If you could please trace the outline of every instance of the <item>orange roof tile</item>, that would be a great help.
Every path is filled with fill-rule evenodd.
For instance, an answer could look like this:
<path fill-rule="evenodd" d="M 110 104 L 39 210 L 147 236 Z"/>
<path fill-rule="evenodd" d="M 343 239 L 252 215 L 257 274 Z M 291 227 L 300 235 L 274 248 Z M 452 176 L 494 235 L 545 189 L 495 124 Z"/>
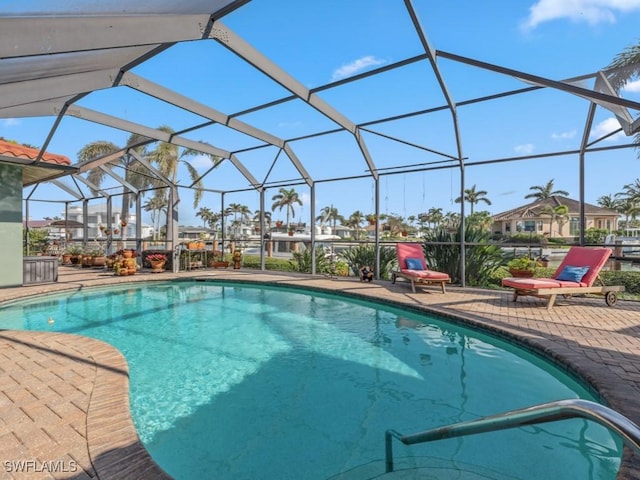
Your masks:
<path fill-rule="evenodd" d="M 16 158 L 24 158 L 34 160 L 38 157 L 40 150 L 15 143 L 8 142 L 4 140 L 0 140 L 0 155 L 12 156 Z M 68 166 L 71 165 L 71 160 L 66 156 L 45 152 L 42 157 L 42 161 L 55 164 Z"/>

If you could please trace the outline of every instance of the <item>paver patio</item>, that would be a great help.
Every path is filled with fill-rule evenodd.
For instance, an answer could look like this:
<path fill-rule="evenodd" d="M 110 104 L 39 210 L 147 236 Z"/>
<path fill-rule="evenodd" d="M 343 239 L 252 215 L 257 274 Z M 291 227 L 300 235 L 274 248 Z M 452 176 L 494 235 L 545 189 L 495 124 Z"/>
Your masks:
<path fill-rule="evenodd" d="M 13 331 L 0 331 L 0 460 L 0 479 L 145 479 L 168 478 L 152 460 L 139 441 L 129 414 L 127 365 L 121 354 L 105 343 L 80 336 L 56 333 Z M 0 302 L 57 291 L 74 290 L 114 283 L 194 278 L 276 283 L 315 289 L 336 290 L 346 294 L 426 309 L 485 329 L 525 344 L 551 358 L 588 381 L 602 396 L 609 406 L 623 414 L 636 424 L 640 423 L 640 302 L 619 300 L 614 308 L 607 307 L 602 297 L 563 299 L 550 311 L 545 308 L 545 301 L 534 298 L 521 298 L 514 304 L 510 291 L 450 287 L 444 296 L 437 287 L 428 287 L 412 293 L 408 284 L 400 281 L 393 285 L 389 282 L 361 283 L 356 279 L 236 270 L 204 270 L 174 274 L 167 272 L 160 274 L 141 273 L 130 277 L 116 277 L 103 271 L 61 266 L 59 282 L 47 285 L 0 289 Z M 619 478 L 640 480 L 640 461 L 627 450 Z"/>

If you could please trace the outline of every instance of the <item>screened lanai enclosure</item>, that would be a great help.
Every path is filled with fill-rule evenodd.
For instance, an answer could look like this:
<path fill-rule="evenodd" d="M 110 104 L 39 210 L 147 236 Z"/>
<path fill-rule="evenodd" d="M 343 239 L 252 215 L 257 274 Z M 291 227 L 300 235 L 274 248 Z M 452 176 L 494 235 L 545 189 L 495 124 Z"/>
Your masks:
<path fill-rule="evenodd" d="M 96 242 L 109 251 L 126 246 L 177 251 L 183 219 L 202 221 L 202 232 L 224 250 L 229 242 L 254 240 L 263 268 L 279 230 L 273 226 L 282 218 L 315 250 L 316 244 L 337 240 L 327 221 L 332 207 L 343 213 L 418 215 L 444 199 L 460 217 L 464 232 L 465 202 L 455 202 L 476 180 L 481 169 L 498 191 L 508 192 L 539 171 L 553 179 L 558 165 L 570 166 L 571 175 L 562 178 L 583 206 L 589 186 L 616 167 L 617 155 L 634 156 L 634 136 L 640 129 L 639 102 L 620 94 L 616 79 L 622 73 L 599 64 L 590 71 L 575 71 L 570 61 L 560 62 L 550 52 L 548 60 L 529 69 L 527 58 L 506 58 L 499 44 L 484 43 L 456 29 L 456 11 L 424 1 L 356 2 L 327 2 L 198 0 L 125 2 L 119 0 L 65 1 L 4 2 L 0 9 L 0 119 L 4 119 L 2 136 L 36 148 L 34 159 L 1 154 L 0 167 L 22 171 L 21 217 L 27 221 L 47 215 L 80 222 L 82 226 L 61 233 L 64 241 Z M 541 111 L 557 131 L 581 130 L 560 149 L 542 151 L 514 150 L 506 138 L 523 145 L 539 142 L 534 127 Z M 281 190 L 299 195 L 290 219 L 288 207 L 271 208 Z M 596 138 L 591 134 L 595 122 L 614 117 L 617 128 Z M 378 252 L 384 236 L 379 221 L 370 230 L 366 239 Z M 71 161 L 68 167 L 44 161 L 45 152 L 66 155 Z M 220 223 L 202 215 L 202 208 L 219 217 Z M 459 241 L 462 260 L 465 254 L 465 236 Z M 22 242 L 16 235 L 1 241 Z"/>

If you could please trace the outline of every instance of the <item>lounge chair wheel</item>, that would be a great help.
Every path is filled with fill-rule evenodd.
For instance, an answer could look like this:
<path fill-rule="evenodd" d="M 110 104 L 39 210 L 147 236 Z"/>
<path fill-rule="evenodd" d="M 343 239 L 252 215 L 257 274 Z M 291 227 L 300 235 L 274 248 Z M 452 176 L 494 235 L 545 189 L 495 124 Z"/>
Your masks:
<path fill-rule="evenodd" d="M 611 307 L 615 305 L 617 301 L 617 296 L 615 292 L 607 292 L 605 295 L 605 301 L 608 306 Z"/>

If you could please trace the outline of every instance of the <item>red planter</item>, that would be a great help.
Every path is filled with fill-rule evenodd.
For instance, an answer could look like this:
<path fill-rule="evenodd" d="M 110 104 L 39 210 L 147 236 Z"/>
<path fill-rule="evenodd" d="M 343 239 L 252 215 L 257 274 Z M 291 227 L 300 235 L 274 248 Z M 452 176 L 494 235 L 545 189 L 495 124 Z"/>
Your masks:
<path fill-rule="evenodd" d="M 532 270 L 514 269 L 512 267 L 509 271 L 512 276 L 513 277 L 524 278 L 528 278 L 533 277 L 534 273 Z"/>

